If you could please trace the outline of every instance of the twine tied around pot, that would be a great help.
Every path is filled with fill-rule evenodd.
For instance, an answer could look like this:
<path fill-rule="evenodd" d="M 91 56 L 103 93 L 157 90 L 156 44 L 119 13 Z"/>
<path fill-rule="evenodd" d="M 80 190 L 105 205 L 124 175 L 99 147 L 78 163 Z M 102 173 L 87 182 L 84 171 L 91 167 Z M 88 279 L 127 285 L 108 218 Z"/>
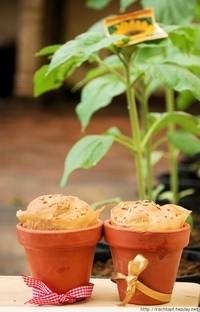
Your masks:
<path fill-rule="evenodd" d="M 136 290 L 138 290 L 148 296 L 159 301 L 163 302 L 169 302 L 171 297 L 171 294 L 162 293 L 154 290 L 148 287 L 138 280 L 139 276 L 147 267 L 149 263 L 148 259 L 147 259 L 143 256 L 138 254 L 137 256 L 128 262 L 128 275 L 118 272 L 113 273 L 112 276 L 111 280 L 115 281 L 118 280 L 126 280 L 127 284 L 126 294 L 125 297 L 120 305 L 125 305 L 129 303 L 134 295 L 135 295 Z"/>

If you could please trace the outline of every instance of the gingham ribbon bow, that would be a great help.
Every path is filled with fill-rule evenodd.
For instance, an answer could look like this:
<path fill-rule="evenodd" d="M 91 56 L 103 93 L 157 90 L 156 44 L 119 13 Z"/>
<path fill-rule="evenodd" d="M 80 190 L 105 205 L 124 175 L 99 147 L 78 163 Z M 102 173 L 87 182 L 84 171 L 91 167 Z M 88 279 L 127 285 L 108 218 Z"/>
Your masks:
<path fill-rule="evenodd" d="M 32 277 L 26 275 L 22 275 L 22 277 L 27 286 L 32 288 L 32 291 L 33 297 L 25 303 L 29 303 L 39 305 L 54 305 L 66 303 L 69 304 L 88 298 L 91 296 L 94 285 L 90 283 L 86 285 L 76 287 L 70 290 L 63 294 L 58 294 L 53 292 L 41 281 Z"/>

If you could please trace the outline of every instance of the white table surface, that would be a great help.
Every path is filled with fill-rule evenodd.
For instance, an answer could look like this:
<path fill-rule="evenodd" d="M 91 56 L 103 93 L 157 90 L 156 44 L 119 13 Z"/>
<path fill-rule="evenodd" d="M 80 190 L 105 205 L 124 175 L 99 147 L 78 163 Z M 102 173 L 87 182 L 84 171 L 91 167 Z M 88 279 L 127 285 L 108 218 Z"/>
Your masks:
<path fill-rule="evenodd" d="M 23 304 L 32 297 L 31 289 L 26 286 L 21 277 L 17 276 L 0 276 L 0 311 L 4 312 L 11 311 L 15 312 L 20 311 L 34 311 L 38 310 L 47 311 L 80 311 L 101 311 L 105 310 L 110 312 L 115 311 L 126 311 L 131 309 L 135 311 L 147 312 L 154 311 L 166 311 L 168 312 L 177 311 L 176 308 L 169 309 L 166 307 L 194 307 L 189 310 L 192 311 L 198 311 L 198 307 L 200 294 L 200 285 L 193 283 L 176 282 L 175 285 L 171 301 L 170 303 L 165 304 L 154 307 L 145 306 L 147 309 L 134 305 L 128 305 L 125 307 L 118 307 L 119 300 L 116 285 L 108 279 L 91 279 L 91 282 L 95 284 L 92 296 L 89 300 L 69 305 L 54 306 L 46 307 L 47 306 L 40 307 L 27 304 Z M 179 312 L 188 312 L 185 308 Z"/>

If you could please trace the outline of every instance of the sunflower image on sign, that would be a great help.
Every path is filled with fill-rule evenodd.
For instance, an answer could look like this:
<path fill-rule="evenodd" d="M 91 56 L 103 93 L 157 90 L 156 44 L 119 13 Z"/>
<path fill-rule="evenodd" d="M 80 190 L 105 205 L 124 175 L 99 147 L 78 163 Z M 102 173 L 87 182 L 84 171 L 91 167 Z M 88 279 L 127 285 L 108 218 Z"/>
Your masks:
<path fill-rule="evenodd" d="M 130 45 L 146 41 L 160 39 L 165 38 L 169 35 L 156 23 L 153 9 L 149 8 L 150 9 L 146 9 L 137 11 L 131 13 L 113 17 L 104 19 L 105 30 L 108 36 L 117 35 L 123 35 L 128 36 L 130 40 L 127 45 Z"/>

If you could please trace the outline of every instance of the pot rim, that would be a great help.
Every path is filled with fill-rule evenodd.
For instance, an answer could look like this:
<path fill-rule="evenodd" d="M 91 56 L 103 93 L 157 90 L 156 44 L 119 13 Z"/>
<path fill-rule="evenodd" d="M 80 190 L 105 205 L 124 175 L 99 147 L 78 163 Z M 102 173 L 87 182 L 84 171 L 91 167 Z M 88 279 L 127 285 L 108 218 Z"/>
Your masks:
<path fill-rule="evenodd" d="M 118 226 L 114 225 L 111 224 L 111 219 L 109 219 L 104 221 L 104 226 L 105 226 L 112 229 L 112 230 L 116 230 L 125 232 L 141 234 L 152 234 L 154 235 L 159 234 L 176 233 L 184 231 L 188 231 L 186 230 L 190 229 L 190 225 L 187 223 L 185 223 L 183 227 L 179 229 L 174 230 L 162 231 L 144 231 L 132 230 L 128 228 Z"/>
<path fill-rule="evenodd" d="M 22 226 L 21 223 L 18 223 L 16 226 L 17 230 L 25 232 L 31 234 L 40 234 L 48 235 L 63 234 L 67 234 L 81 232 L 86 232 L 86 231 L 95 229 L 103 225 L 103 221 L 99 219 L 98 218 L 98 223 L 92 226 L 87 227 L 78 229 L 62 230 L 40 230 L 28 229 Z"/>

